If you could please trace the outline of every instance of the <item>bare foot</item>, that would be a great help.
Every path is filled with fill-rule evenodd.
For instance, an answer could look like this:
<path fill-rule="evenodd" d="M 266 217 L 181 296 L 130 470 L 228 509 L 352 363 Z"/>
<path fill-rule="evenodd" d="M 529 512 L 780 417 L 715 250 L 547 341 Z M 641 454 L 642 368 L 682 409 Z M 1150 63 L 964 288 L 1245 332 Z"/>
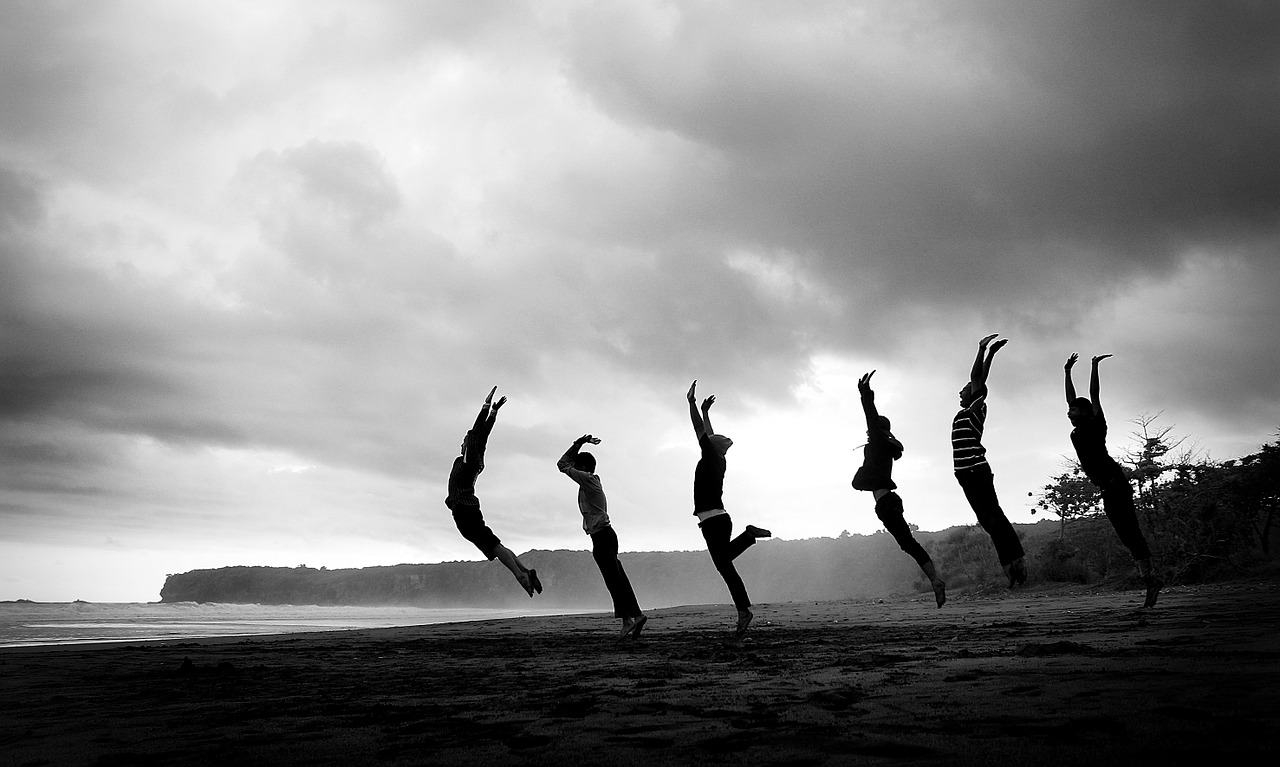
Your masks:
<path fill-rule="evenodd" d="M 1156 604 L 1159 593 L 1164 584 L 1162 580 L 1154 576 L 1148 576 L 1146 579 L 1146 593 L 1143 608 L 1151 608 Z"/>
<path fill-rule="evenodd" d="M 745 611 L 740 611 L 737 623 L 735 635 L 739 637 L 743 636 L 746 632 L 754 616 L 750 610 L 743 610 Z"/>
<path fill-rule="evenodd" d="M 647 620 L 646 616 L 641 615 L 634 619 L 624 619 L 623 628 L 621 639 L 625 640 L 629 638 L 638 639 L 641 631 Z"/>
<path fill-rule="evenodd" d="M 931 582 L 938 608 L 942 607 L 946 600 L 945 591 L 945 583 L 940 580 L 935 580 Z"/>

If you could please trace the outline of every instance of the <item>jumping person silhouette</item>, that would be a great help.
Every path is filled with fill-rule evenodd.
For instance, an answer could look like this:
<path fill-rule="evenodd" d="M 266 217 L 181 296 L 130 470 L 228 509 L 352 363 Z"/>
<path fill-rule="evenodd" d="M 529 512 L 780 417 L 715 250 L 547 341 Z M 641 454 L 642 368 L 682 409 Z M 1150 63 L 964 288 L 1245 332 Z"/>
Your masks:
<path fill-rule="evenodd" d="M 1024 560 L 1024 551 L 1016 533 L 1000 506 L 994 485 L 994 477 L 986 458 L 986 450 L 982 443 L 986 412 L 987 380 L 994 354 L 1008 342 L 1002 339 L 987 347 L 998 334 L 992 334 L 980 340 L 968 383 L 959 391 L 960 407 L 952 422 L 952 439 L 955 476 L 980 524 L 991 538 L 1010 587 L 1025 583 L 1027 576 Z"/>
<path fill-rule="evenodd" d="M 640 609 L 636 596 L 618 556 L 619 542 L 607 513 L 607 503 L 599 476 L 595 474 L 596 460 L 592 454 L 580 450 L 584 444 L 600 445 L 600 439 L 588 434 L 578 438 L 557 462 L 558 469 L 579 485 L 578 504 L 583 520 L 583 530 L 592 540 L 592 552 L 613 602 L 615 615 L 622 620 L 621 639 L 638 638 L 647 619 Z"/>
<path fill-rule="evenodd" d="M 1139 525 L 1130 482 L 1123 469 L 1109 454 L 1105 445 L 1107 425 L 1099 397 L 1100 389 L 1098 370 L 1099 362 L 1113 355 L 1106 354 L 1092 357 L 1089 398 L 1078 397 L 1072 381 L 1072 369 L 1079 357 L 1072 352 L 1065 364 L 1065 394 L 1068 405 L 1068 417 L 1073 427 L 1070 437 L 1075 448 L 1081 469 L 1089 480 L 1101 491 L 1104 512 L 1124 545 L 1135 559 L 1146 588 L 1144 608 L 1155 606 L 1163 582 L 1155 575 L 1150 550 Z"/>
<path fill-rule="evenodd" d="M 873 492 L 876 514 L 903 551 L 914 559 L 929 580 L 939 609 L 945 602 L 945 584 L 939 578 L 930 556 L 913 536 L 910 527 L 905 520 L 902 500 L 894 490 L 898 487 L 891 477 L 893 461 L 902 455 L 903 445 L 893 436 L 889 419 L 878 413 L 870 383 L 874 370 L 859 379 L 858 387 L 867 425 L 868 442 L 864 450 L 864 461 L 851 482 L 855 490 Z"/>
<path fill-rule="evenodd" d="M 507 548 L 485 523 L 475 491 L 476 478 L 484 470 L 484 454 L 489 436 L 495 423 L 497 412 L 507 402 L 504 395 L 494 404 L 495 385 L 486 398 L 472 428 L 467 432 L 461 444 L 460 453 L 453 463 L 448 482 L 448 493 L 444 504 L 451 510 L 456 526 L 463 537 L 470 541 L 490 560 L 497 559 L 509 569 L 531 598 L 535 592 L 542 593 L 542 587 L 535 570 L 526 568 L 514 553 Z"/>
<path fill-rule="evenodd" d="M 744 584 L 733 563 L 735 559 L 760 538 L 772 537 L 770 531 L 750 525 L 746 526 L 743 532 L 731 540 L 732 520 L 724 507 L 722 496 L 724 475 L 727 467 L 725 454 L 733 442 L 728 437 L 714 432 L 710 420 L 710 409 L 716 400 L 713 394 L 702 402 L 700 414 L 695 402 L 696 378 L 687 393 L 690 416 L 701 452 L 694 476 L 694 512 L 714 565 L 725 581 L 738 612 L 736 635 L 743 636 L 754 616 L 750 609 L 751 604 Z"/>

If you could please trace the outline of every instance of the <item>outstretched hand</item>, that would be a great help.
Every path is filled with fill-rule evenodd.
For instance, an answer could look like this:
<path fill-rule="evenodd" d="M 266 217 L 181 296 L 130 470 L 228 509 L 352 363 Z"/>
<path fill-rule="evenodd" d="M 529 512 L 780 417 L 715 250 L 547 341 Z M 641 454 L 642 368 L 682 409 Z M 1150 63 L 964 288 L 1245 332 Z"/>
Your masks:
<path fill-rule="evenodd" d="M 1092 359 L 1092 364 L 1097 365 L 1101 361 L 1114 355 L 1110 354 L 1104 354 L 1102 355 L 1094 356 Z"/>
<path fill-rule="evenodd" d="M 990 350 L 992 354 L 993 354 L 1008 343 L 1008 338 L 1003 338 L 992 345 Z"/>
<path fill-rule="evenodd" d="M 496 392 L 497 386 L 495 385 L 488 394 L 483 402 L 487 406 L 492 404 L 493 397 Z"/>
<path fill-rule="evenodd" d="M 697 381 L 695 378 L 688 391 L 687 396 L 687 400 L 691 403 L 695 402 L 696 396 L 695 392 Z"/>
<path fill-rule="evenodd" d="M 492 410 L 496 411 L 502 407 L 507 401 L 507 396 L 502 396 L 497 402 L 492 404 Z"/>
<path fill-rule="evenodd" d="M 860 392 L 869 393 L 871 392 L 870 383 L 871 378 L 876 371 L 874 370 L 861 376 L 858 383 L 858 388 Z"/>
<path fill-rule="evenodd" d="M 601 443 L 601 439 L 597 438 L 590 434 L 586 434 L 581 437 L 576 441 L 580 444 L 591 443 L 589 444 L 597 445 Z"/>
<path fill-rule="evenodd" d="M 1078 353 L 1072 353 L 1068 358 L 1064 366 L 1064 370 L 1070 371 L 1078 360 Z"/>
<path fill-rule="evenodd" d="M 701 409 L 704 413 L 711 408 L 715 401 L 715 395 L 711 395 L 702 401 Z"/>
<path fill-rule="evenodd" d="M 998 337 L 998 333 L 989 335 L 979 341 L 979 348 L 985 350 L 992 340 Z"/>

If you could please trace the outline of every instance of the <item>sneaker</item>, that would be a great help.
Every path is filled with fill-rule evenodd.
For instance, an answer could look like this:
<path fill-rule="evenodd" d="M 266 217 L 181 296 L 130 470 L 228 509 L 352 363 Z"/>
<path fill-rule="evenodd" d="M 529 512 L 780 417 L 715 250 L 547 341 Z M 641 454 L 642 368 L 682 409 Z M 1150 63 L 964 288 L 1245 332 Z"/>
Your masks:
<path fill-rule="evenodd" d="M 768 538 L 773 536 L 769 530 L 757 527 L 753 525 L 746 525 L 745 532 L 755 538 Z"/>
<path fill-rule="evenodd" d="M 735 635 L 739 637 L 743 636 L 746 632 L 748 627 L 753 619 L 754 615 L 751 611 L 748 610 L 739 615 Z"/>
<path fill-rule="evenodd" d="M 1146 583 L 1146 590 L 1143 608 L 1151 608 L 1156 604 L 1159 592 L 1164 584 L 1162 580 L 1154 576 L 1149 576 L 1145 579 Z"/>
<path fill-rule="evenodd" d="M 528 577 L 532 589 L 538 593 L 542 593 L 543 589 L 542 585 L 537 575 L 536 570 L 530 569 L 528 572 Z"/>

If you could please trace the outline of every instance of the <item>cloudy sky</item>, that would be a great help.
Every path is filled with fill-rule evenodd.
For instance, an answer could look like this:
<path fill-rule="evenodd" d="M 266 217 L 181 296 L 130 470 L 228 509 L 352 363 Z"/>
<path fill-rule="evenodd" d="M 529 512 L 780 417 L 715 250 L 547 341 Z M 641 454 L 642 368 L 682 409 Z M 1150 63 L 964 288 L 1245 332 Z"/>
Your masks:
<path fill-rule="evenodd" d="M 790 539 L 877 530 L 871 499 L 848 486 L 866 436 L 854 384 L 873 368 L 879 403 L 907 448 L 895 471 L 910 521 L 931 530 L 974 521 L 950 470 L 949 423 L 979 337 L 996 331 L 1012 339 L 993 367 L 987 441 L 1004 505 L 1014 522 L 1034 521 L 1029 497 L 1071 452 L 1061 384 L 1064 357 L 1105 353 L 1103 391 L 1117 452 L 1138 415 L 1151 413 L 1217 461 L 1253 452 L 1280 428 L 1275 328 L 1280 327 L 1280 4 L 1216 2 L 529 2 L 4 2 L 0 8 L 0 599 L 154 601 L 167 573 L 236 564 L 345 567 L 478 558 L 442 505 L 449 465 L 489 386 L 508 396 L 478 488 L 489 523 L 513 550 L 586 547 L 572 485 L 553 465 L 574 437 L 589 431 L 605 440 L 595 451 L 623 550 L 701 549 L 689 491 L 697 452 L 684 397 L 691 379 L 716 399 L 714 426 L 733 437 L 725 501 L 733 515 Z"/>

